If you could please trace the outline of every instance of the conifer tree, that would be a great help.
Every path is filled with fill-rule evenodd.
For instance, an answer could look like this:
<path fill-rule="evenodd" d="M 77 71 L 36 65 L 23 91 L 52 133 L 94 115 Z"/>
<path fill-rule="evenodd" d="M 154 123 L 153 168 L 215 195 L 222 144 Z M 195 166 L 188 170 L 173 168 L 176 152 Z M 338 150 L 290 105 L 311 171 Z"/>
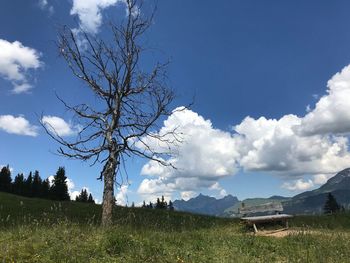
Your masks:
<path fill-rule="evenodd" d="M 19 174 L 15 177 L 13 185 L 13 192 L 18 195 L 24 195 L 24 189 L 25 185 L 24 187 L 25 179 L 24 181 L 24 176 L 21 172 L 21 174 Z"/>
<path fill-rule="evenodd" d="M 11 173 L 9 166 L 9 165 L 3 167 L 2 168 L 0 172 L 0 191 L 10 192 L 12 191 L 12 187 L 11 182 L 12 182 Z"/>
<path fill-rule="evenodd" d="M 170 200 L 168 205 L 168 209 L 171 211 L 175 210 L 174 209 L 172 201 Z"/>
<path fill-rule="evenodd" d="M 145 201 L 143 201 L 143 203 L 142 208 L 146 208 L 147 207 Z"/>
<path fill-rule="evenodd" d="M 24 195 L 30 197 L 32 197 L 32 189 L 33 179 L 32 172 L 30 172 L 27 178 L 24 183 Z"/>
<path fill-rule="evenodd" d="M 166 209 L 167 207 L 167 202 L 165 200 L 164 196 L 162 196 L 161 201 L 158 197 L 157 200 L 156 207 L 154 208 L 159 209 Z"/>
<path fill-rule="evenodd" d="M 41 194 L 42 188 L 42 179 L 40 178 L 39 171 L 36 170 L 34 173 L 32 185 L 32 189 L 33 197 L 40 197 L 43 195 Z"/>
<path fill-rule="evenodd" d="M 70 197 L 68 191 L 68 187 L 66 181 L 67 177 L 65 175 L 65 168 L 63 167 L 59 167 L 57 172 L 55 176 L 54 177 L 53 183 L 50 189 L 50 194 L 52 199 L 57 200 L 65 201 L 66 200 L 70 200 Z"/>
<path fill-rule="evenodd" d="M 162 196 L 161 201 L 161 209 L 167 209 L 167 202 L 165 200 L 164 196 Z"/>
<path fill-rule="evenodd" d="M 94 199 L 93 198 L 91 193 L 90 192 L 88 199 L 88 203 L 95 203 Z"/>
<path fill-rule="evenodd" d="M 79 202 L 88 202 L 88 194 L 86 189 L 82 189 L 80 194 L 76 197 L 76 201 Z"/>
<path fill-rule="evenodd" d="M 327 214 L 333 214 L 339 212 L 340 208 L 340 207 L 335 198 L 331 193 L 328 193 L 326 201 L 324 205 L 324 213 Z"/>
<path fill-rule="evenodd" d="M 158 209 L 160 209 L 161 205 L 160 200 L 158 197 L 157 199 L 155 208 Z"/>
<path fill-rule="evenodd" d="M 50 196 L 50 186 L 49 179 L 46 179 L 42 181 L 41 190 L 41 197 L 43 198 L 47 198 L 47 200 Z"/>

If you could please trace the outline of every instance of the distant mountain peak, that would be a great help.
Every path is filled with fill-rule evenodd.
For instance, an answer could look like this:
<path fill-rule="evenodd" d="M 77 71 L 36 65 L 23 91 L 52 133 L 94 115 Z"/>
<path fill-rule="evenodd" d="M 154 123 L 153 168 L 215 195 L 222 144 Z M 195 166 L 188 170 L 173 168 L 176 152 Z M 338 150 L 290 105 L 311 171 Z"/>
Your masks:
<path fill-rule="evenodd" d="M 334 176 L 329 179 L 321 188 L 325 188 L 329 186 L 341 183 L 344 180 L 349 180 L 350 176 L 350 168 L 347 168 L 339 172 Z"/>
<path fill-rule="evenodd" d="M 344 177 L 350 177 L 350 168 L 347 168 L 343 170 L 336 175 L 338 175 L 339 174 Z"/>

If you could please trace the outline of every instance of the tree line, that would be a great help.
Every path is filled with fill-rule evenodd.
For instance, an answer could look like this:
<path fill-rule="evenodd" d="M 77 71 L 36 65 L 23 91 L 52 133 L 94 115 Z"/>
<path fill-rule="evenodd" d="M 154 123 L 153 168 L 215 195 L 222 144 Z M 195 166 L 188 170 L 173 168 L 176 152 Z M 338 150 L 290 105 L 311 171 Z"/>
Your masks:
<path fill-rule="evenodd" d="M 59 167 L 50 184 L 49 178 L 43 179 L 41 178 L 38 169 L 34 173 L 30 172 L 26 178 L 23 173 L 18 173 L 12 181 L 11 172 L 9 165 L 2 167 L 0 174 L 0 191 L 5 192 L 11 193 L 27 197 L 32 197 L 55 200 L 60 201 L 70 201 L 70 196 L 68 191 L 67 180 L 64 167 Z M 94 200 L 91 194 L 88 196 L 86 189 L 83 189 L 79 196 L 76 197 L 76 201 L 81 202 L 87 202 L 94 203 Z"/>
<path fill-rule="evenodd" d="M 144 200 L 143 203 L 142 208 L 157 209 L 169 210 L 173 211 L 174 209 L 174 208 L 173 204 L 171 200 L 169 200 L 169 203 L 166 202 L 164 196 L 162 196 L 160 200 L 160 198 L 157 198 L 157 201 L 154 205 L 151 201 L 148 205 Z"/>

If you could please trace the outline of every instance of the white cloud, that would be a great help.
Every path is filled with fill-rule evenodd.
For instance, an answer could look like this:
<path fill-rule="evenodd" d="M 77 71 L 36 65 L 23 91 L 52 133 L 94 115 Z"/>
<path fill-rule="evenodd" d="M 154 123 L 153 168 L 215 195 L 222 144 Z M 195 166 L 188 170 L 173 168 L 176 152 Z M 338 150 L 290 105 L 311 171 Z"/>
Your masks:
<path fill-rule="evenodd" d="M 319 185 L 325 184 L 329 178 L 330 179 L 333 175 L 334 177 L 334 174 L 317 174 L 313 176 L 313 183 Z"/>
<path fill-rule="evenodd" d="M 74 192 L 73 190 L 70 194 L 69 192 L 70 198 L 71 200 L 75 200 L 77 196 L 81 195 L 80 194 L 80 191 L 76 190 Z"/>
<path fill-rule="evenodd" d="M 51 187 L 53 184 L 54 176 L 52 175 L 48 177 L 49 183 Z"/>
<path fill-rule="evenodd" d="M 349 166 L 350 161 L 349 146 L 348 138 L 344 134 L 350 133 L 350 111 L 348 110 L 350 98 L 350 66 L 346 66 L 341 72 L 334 75 L 328 83 L 327 95 L 320 98 L 316 105 L 315 110 L 310 108 L 304 117 L 300 117 L 293 115 L 285 115 L 279 120 L 262 117 L 258 119 L 247 117 L 240 124 L 235 126 L 235 130 L 238 134 L 237 139 L 241 156 L 240 165 L 247 170 L 264 171 L 271 172 L 287 176 L 301 176 L 305 174 L 333 174 Z"/>
<path fill-rule="evenodd" d="M 33 87 L 29 83 L 28 75 L 28 71 L 33 69 L 37 69 L 43 65 L 40 59 L 41 54 L 34 49 L 24 46 L 21 42 L 17 41 L 13 42 L 12 43 L 6 40 L 0 39 L 0 76 L 10 81 L 14 87 L 13 93 L 19 94 L 17 93 L 29 92 L 27 91 Z"/>
<path fill-rule="evenodd" d="M 227 194 L 227 193 L 225 189 L 221 189 L 219 195 L 220 198 L 222 198 L 228 195 Z"/>
<path fill-rule="evenodd" d="M 26 93 L 31 89 L 34 87 L 30 84 L 26 83 L 18 84 L 14 83 L 13 86 L 13 90 L 11 91 L 15 94 Z"/>
<path fill-rule="evenodd" d="M 306 181 L 302 179 L 298 179 L 293 182 L 285 182 L 282 186 L 282 188 L 289 189 L 287 190 L 294 191 L 304 191 L 309 189 L 313 187 L 314 185 L 312 181 L 310 179 Z"/>
<path fill-rule="evenodd" d="M 263 118 L 255 119 L 248 117 L 240 124 L 235 126 L 235 130 L 239 134 L 235 137 L 240 153 L 240 164 L 245 170 L 252 171 L 265 171 L 287 176 L 300 176 L 306 174 L 333 173 L 340 170 L 349 165 L 350 161 L 350 155 L 348 151 L 348 139 L 342 136 L 326 135 L 303 136 L 295 131 L 302 124 L 302 119 L 294 115 L 285 115 L 279 120 Z"/>
<path fill-rule="evenodd" d="M 43 116 L 42 121 L 43 125 L 50 131 L 58 135 L 59 136 L 69 136 L 74 134 L 78 132 L 79 130 L 79 126 L 75 126 L 70 123 L 67 123 L 66 121 L 59 117 L 55 116 L 51 116 L 47 115 L 49 116 Z"/>
<path fill-rule="evenodd" d="M 184 191 L 180 193 L 181 197 L 181 199 L 185 200 L 186 201 L 187 201 L 192 198 L 196 196 L 198 194 L 194 191 Z"/>
<path fill-rule="evenodd" d="M 141 174 L 150 177 L 143 180 L 138 190 L 140 195 L 165 194 L 172 195 L 175 191 L 183 194 L 196 192 L 204 188 L 211 190 L 218 188 L 216 184 L 221 178 L 235 174 L 240 167 L 247 171 L 262 171 L 274 174 L 286 179 L 296 178 L 295 182 L 286 182 L 282 187 L 295 191 L 308 189 L 327 180 L 329 176 L 349 166 L 350 162 L 349 143 L 347 136 L 350 132 L 350 66 L 346 66 L 341 72 L 334 75 L 328 83 L 327 95 L 321 97 L 313 110 L 310 106 L 305 116 L 300 117 L 292 114 L 285 115 L 279 119 L 269 119 L 262 117 L 255 119 L 247 116 L 240 124 L 234 126 L 232 134 L 215 128 L 210 121 L 190 110 L 176 111 L 165 121 L 163 126 L 159 131 L 160 136 L 175 129 L 182 134 L 184 143 L 170 147 L 170 152 L 178 154 L 164 160 L 176 166 L 176 170 L 169 167 L 165 167 L 154 161 L 148 162 L 142 169 Z M 154 149 L 161 152 L 168 146 L 145 137 L 145 142 Z M 313 176 L 313 179 L 301 179 L 305 176 Z M 220 189 L 221 194 L 225 194 L 225 189 Z M 138 145 L 142 149 L 142 144 Z"/>
<path fill-rule="evenodd" d="M 216 182 L 211 186 L 209 187 L 209 191 L 210 190 L 217 192 L 217 194 L 213 196 L 217 198 L 222 198 L 226 196 L 227 195 L 227 191 L 223 188 L 221 186 L 219 183 L 220 182 Z"/>
<path fill-rule="evenodd" d="M 120 205 L 124 206 L 128 204 L 128 185 L 122 185 L 122 186 L 118 188 L 118 191 L 116 197 L 115 196 L 117 203 L 117 205 Z"/>
<path fill-rule="evenodd" d="M 54 13 L 54 8 L 53 6 L 49 4 L 48 0 L 38 0 L 38 4 L 40 9 L 44 11 L 48 11 L 50 16 L 51 15 Z"/>
<path fill-rule="evenodd" d="M 38 134 L 38 127 L 31 124 L 30 124 L 28 120 L 21 116 L 16 117 L 11 115 L 0 115 L 0 130 L 2 130 L 8 133 L 13 134 L 31 136 L 37 136 Z"/>
<path fill-rule="evenodd" d="M 212 123 L 196 113 L 190 110 L 180 110 L 178 108 L 164 121 L 164 125 L 159 132 L 160 135 L 164 135 L 175 129 L 178 134 L 182 134 L 181 139 L 183 143 L 170 146 L 170 151 L 176 154 L 171 158 L 165 161 L 173 164 L 176 168 L 162 166 L 157 161 L 150 161 L 143 167 L 141 173 L 146 176 L 152 176 L 155 178 L 149 179 L 144 179 L 137 192 L 142 195 L 164 195 L 171 197 L 172 192 L 179 191 L 183 192 L 183 198 L 187 198 L 186 194 L 202 188 L 208 188 L 214 185 L 221 178 L 233 175 L 237 170 L 237 166 L 236 161 L 238 157 L 236 143 L 232 135 L 228 132 L 213 128 Z M 151 138 L 145 138 L 144 141 L 157 151 L 163 152 L 168 146 L 156 141 Z M 142 149 L 142 144 L 137 145 Z M 171 135 L 167 139 L 172 140 Z"/>
<path fill-rule="evenodd" d="M 335 74 L 327 83 L 327 95 L 322 96 L 316 104 L 315 108 L 306 115 L 302 120 L 299 130 L 302 134 L 307 135 L 334 133 L 338 134 L 341 133 L 350 133 L 350 112 L 349 108 L 350 92 L 350 64 L 340 72 Z"/>
<path fill-rule="evenodd" d="M 73 0 L 73 4 L 72 8 L 70 12 L 71 15 L 78 15 L 80 22 L 80 27 L 85 31 L 93 34 L 97 33 L 102 23 L 102 10 L 106 9 L 119 3 L 124 3 L 126 0 Z"/>
<path fill-rule="evenodd" d="M 67 186 L 69 191 L 73 189 L 74 189 L 75 185 L 72 179 L 67 178 L 66 181 Z M 86 189 L 88 189 L 87 187 Z"/>

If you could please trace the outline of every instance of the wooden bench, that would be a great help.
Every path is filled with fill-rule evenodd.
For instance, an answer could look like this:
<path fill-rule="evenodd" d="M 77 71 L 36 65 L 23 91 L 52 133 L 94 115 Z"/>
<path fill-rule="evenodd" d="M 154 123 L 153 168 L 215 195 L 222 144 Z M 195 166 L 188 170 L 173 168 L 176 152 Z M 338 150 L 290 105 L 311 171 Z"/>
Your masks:
<path fill-rule="evenodd" d="M 284 214 L 279 213 L 282 212 L 283 208 L 282 204 L 278 203 L 270 202 L 272 203 L 268 203 L 260 205 L 255 206 L 243 207 L 239 209 L 239 214 L 241 215 L 241 219 L 246 225 L 253 226 L 255 234 L 256 232 L 257 234 L 258 230 L 256 225 L 258 224 L 272 222 L 281 222 L 285 224 L 286 228 L 288 228 L 288 219 L 293 217 L 292 215 Z M 269 212 L 273 212 L 274 214 L 263 215 L 253 216 L 248 216 L 251 214 L 263 213 L 267 213 Z"/>

